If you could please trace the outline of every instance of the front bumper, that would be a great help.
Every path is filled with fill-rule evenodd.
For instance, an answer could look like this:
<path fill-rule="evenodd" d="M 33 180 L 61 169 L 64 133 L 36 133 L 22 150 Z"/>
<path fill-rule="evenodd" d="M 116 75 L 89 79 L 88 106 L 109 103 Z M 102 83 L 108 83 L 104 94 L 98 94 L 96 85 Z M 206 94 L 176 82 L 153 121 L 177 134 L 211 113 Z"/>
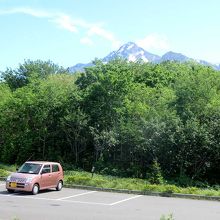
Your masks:
<path fill-rule="evenodd" d="M 32 183 L 25 183 L 13 182 L 7 181 L 6 184 L 6 189 L 14 190 L 19 191 L 24 191 L 31 192 L 33 187 Z"/>

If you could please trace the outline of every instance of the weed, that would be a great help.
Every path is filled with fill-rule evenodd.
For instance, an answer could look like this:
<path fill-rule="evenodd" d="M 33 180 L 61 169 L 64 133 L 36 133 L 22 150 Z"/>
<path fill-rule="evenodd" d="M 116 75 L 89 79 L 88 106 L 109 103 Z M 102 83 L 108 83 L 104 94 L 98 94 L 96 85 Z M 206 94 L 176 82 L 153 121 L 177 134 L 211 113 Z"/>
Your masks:
<path fill-rule="evenodd" d="M 220 192 L 219 188 L 215 186 L 215 188 L 205 188 L 205 189 L 194 187 L 183 187 L 177 186 L 173 184 L 151 184 L 146 180 L 134 178 L 121 178 L 113 176 L 95 174 L 92 178 L 91 173 L 82 171 L 83 172 L 75 171 L 69 171 L 65 172 L 65 182 L 69 184 L 93 186 L 98 187 L 119 189 L 136 190 L 152 192 L 172 193 L 191 194 L 203 195 L 214 196 L 220 196 Z"/>
<path fill-rule="evenodd" d="M 174 220 L 173 214 L 168 214 L 167 216 L 163 215 L 161 216 L 160 220 Z"/>

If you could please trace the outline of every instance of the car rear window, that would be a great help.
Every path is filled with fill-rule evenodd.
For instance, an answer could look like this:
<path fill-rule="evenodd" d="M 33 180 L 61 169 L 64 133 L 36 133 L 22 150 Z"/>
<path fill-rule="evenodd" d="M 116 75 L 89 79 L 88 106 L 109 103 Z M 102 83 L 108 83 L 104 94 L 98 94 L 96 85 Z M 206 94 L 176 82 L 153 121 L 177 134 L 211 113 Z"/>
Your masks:
<path fill-rule="evenodd" d="M 57 164 L 53 164 L 52 167 L 52 172 L 58 172 L 59 170 L 59 166 Z"/>

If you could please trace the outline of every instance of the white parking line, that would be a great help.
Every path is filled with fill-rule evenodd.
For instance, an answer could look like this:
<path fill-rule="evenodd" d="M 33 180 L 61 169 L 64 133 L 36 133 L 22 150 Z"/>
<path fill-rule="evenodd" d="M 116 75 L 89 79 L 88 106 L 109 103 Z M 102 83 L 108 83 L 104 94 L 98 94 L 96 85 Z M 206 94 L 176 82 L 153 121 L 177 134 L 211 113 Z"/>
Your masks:
<path fill-rule="evenodd" d="M 10 194 L 0 194 L 0 197 L 20 198 L 26 199 L 39 200 L 51 201 L 58 202 L 76 203 L 83 204 L 97 205 L 112 206 L 125 202 L 131 200 L 141 197 L 143 195 L 139 195 L 135 196 L 125 199 L 112 203 L 106 203 L 88 202 L 84 201 L 68 200 L 66 199 L 73 198 L 85 195 L 91 194 L 96 192 L 98 191 L 90 191 L 85 193 L 77 194 L 72 196 L 64 197 L 57 199 L 44 198 L 35 196 L 28 196 L 16 195 L 16 193 Z"/>
<path fill-rule="evenodd" d="M 120 201 L 109 204 L 111 206 L 121 203 L 125 202 L 126 201 L 127 201 L 141 197 L 143 195 L 139 195 L 137 196 L 131 197 L 127 199 L 121 200 Z"/>
<path fill-rule="evenodd" d="M 64 200 L 53 199 L 47 198 L 36 197 L 28 196 L 19 196 L 12 194 L 8 194 L 6 195 L 0 195 L 0 197 L 10 197 L 15 198 L 13 197 L 18 198 L 30 199 L 37 200 L 42 200 L 58 202 L 59 200 L 59 202 L 76 203 L 85 204 L 96 205 L 100 205 L 109 206 L 110 204 L 103 203 L 89 202 L 78 201 Z"/>
<path fill-rule="evenodd" d="M 58 201 L 73 203 L 87 204 L 94 205 L 99 205 L 110 206 L 110 204 L 104 203 L 91 202 L 87 202 L 74 200 L 75 201 L 67 200 L 60 200 Z"/>
<path fill-rule="evenodd" d="M 97 192 L 95 191 L 91 191 L 89 192 L 84 193 L 73 195 L 74 196 L 63 197 L 55 200 L 63 200 L 76 197 L 89 194 Z"/>
<path fill-rule="evenodd" d="M 15 198 L 13 197 L 17 198 L 32 199 L 39 200 L 43 200 L 56 201 L 56 199 L 45 198 L 35 197 L 27 196 L 15 195 L 14 193 L 12 194 L 0 195 L 0 196 L 5 197 L 10 197 Z"/>

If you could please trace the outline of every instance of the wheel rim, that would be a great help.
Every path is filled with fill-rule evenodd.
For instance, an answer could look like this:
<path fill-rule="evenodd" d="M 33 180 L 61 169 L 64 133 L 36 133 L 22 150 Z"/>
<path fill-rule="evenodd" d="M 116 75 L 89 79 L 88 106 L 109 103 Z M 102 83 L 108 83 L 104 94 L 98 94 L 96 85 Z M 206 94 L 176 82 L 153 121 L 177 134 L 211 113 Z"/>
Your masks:
<path fill-rule="evenodd" d="M 58 184 L 58 189 L 61 190 L 62 188 L 62 184 L 61 180 Z"/>
<path fill-rule="evenodd" d="M 33 189 L 33 193 L 36 194 L 38 193 L 39 189 L 37 185 L 35 185 Z"/>

